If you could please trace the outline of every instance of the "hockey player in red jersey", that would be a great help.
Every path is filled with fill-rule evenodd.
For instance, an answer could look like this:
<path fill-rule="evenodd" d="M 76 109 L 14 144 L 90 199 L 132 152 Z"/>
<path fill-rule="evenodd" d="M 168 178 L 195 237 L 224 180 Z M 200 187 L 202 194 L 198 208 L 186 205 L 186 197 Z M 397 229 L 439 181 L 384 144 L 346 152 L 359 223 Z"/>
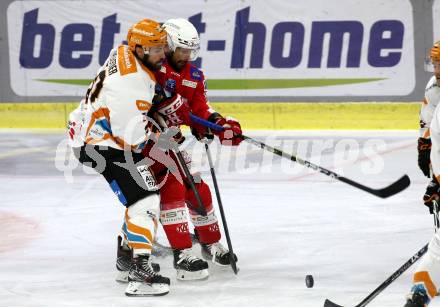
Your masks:
<path fill-rule="evenodd" d="M 189 112 L 225 127 L 226 131 L 218 134 L 221 143 L 225 145 L 238 145 L 242 140 L 234 135 L 241 134 L 241 128 L 239 122 L 231 118 L 225 118 L 213 110 L 209 105 L 206 94 L 206 86 L 203 72 L 189 62 L 196 60 L 199 49 L 199 36 L 193 25 L 184 18 L 166 20 L 164 26 L 167 31 L 168 45 L 166 52 L 166 60 L 163 64 L 161 69 L 155 73 L 158 83 L 162 85 L 166 99 L 157 106 L 158 112 L 163 115 L 168 126 L 174 126 L 187 125 L 192 127 L 193 134 L 199 139 L 205 138 L 205 128 L 190 123 Z M 170 244 L 174 251 L 174 264 L 178 271 L 178 276 L 185 276 L 185 270 L 180 270 L 179 261 L 185 261 L 186 254 L 195 259 L 187 249 L 192 247 L 191 239 L 188 226 L 188 219 L 185 210 L 185 202 L 188 206 L 191 219 L 202 248 L 202 255 L 217 265 L 230 265 L 229 251 L 220 242 L 221 234 L 212 203 L 211 193 L 208 185 L 199 177 L 195 176 L 196 186 L 207 213 L 206 217 L 199 215 L 193 208 L 197 203 L 194 193 L 187 185 L 178 181 L 176 177 L 169 175 L 165 184 L 161 189 L 161 222 L 166 233 Z M 189 279 L 208 277 L 207 272 L 199 274 L 187 274 L 191 276 Z M 174 97 L 179 94 L 183 99 L 177 101 Z M 181 218 L 177 219 L 172 218 L 176 214 Z M 162 181 L 159 175 L 157 180 Z M 192 266 L 188 266 L 189 272 Z"/>

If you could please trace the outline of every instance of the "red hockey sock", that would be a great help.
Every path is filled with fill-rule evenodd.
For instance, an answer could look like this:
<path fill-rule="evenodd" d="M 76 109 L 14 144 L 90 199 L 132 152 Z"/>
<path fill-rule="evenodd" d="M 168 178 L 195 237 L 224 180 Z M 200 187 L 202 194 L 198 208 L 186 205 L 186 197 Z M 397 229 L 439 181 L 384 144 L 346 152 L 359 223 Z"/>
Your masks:
<path fill-rule="evenodd" d="M 170 245 L 174 249 L 183 249 L 190 248 L 192 244 L 191 238 L 188 226 L 188 220 L 187 211 L 185 205 L 185 188 L 182 183 L 177 180 L 172 174 L 169 174 L 164 185 L 162 186 L 160 191 L 161 199 L 161 205 L 160 220 L 162 224 Z"/>
<path fill-rule="evenodd" d="M 196 187 L 199 193 L 206 210 L 208 216 L 202 216 L 198 214 L 193 210 L 191 208 L 198 205 L 196 198 L 193 191 L 191 189 L 187 189 L 186 194 L 186 202 L 191 204 L 189 212 L 190 211 L 191 218 L 199 237 L 200 242 L 206 244 L 211 244 L 219 241 L 221 237 L 218 222 L 213 210 L 211 193 L 209 187 L 205 182 L 201 181 L 202 182 L 196 184 Z"/>
<path fill-rule="evenodd" d="M 219 229 L 218 222 L 208 225 L 200 226 L 196 226 L 195 228 L 197 232 L 199 239 L 200 243 L 209 244 L 215 243 L 219 241 L 221 237 L 221 234 Z"/>

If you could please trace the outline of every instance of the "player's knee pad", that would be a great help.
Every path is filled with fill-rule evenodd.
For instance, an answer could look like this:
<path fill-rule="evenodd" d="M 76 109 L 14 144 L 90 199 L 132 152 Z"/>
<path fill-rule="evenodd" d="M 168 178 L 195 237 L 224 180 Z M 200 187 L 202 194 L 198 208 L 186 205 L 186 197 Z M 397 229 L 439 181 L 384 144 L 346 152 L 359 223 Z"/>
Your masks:
<path fill-rule="evenodd" d="M 202 180 L 200 182 L 195 184 L 197 190 L 199 194 L 203 204 L 207 212 L 212 210 L 212 198 L 209 186 Z M 194 191 L 190 188 L 187 188 L 186 193 L 186 202 L 189 203 L 189 207 L 191 215 L 196 214 L 196 213 L 192 208 L 192 207 L 196 207 L 199 205 L 196 198 Z"/>
<path fill-rule="evenodd" d="M 133 250 L 135 254 L 151 253 L 152 247 L 155 240 L 159 210 L 160 199 L 158 195 L 154 194 L 140 200 L 126 209 L 125 220 L 123 227 L 123 231 L 128 240 L 128 244 Z"/>

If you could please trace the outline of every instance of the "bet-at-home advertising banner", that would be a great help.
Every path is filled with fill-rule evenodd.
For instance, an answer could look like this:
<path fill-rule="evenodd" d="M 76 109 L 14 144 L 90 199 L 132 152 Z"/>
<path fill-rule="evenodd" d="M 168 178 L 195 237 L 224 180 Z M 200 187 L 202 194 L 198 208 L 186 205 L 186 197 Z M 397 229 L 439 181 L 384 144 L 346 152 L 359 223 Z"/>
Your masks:
<path fill-rule="evenodd" d="M 162 22 L 170 18 L 181 17 L 188 18 L 200 32 L 201 48 L 196 64 L 203 69 L 206 75 L 209 94 L 215 96 L 338 96 L 409 95 L 413 90 L 415 85 L 412 7 L 408 0 L 351 0 L 265 1 L 261 0 L 219 1 L 191 0 L 183 1 L 97 1 L 15 1 L 10 4 L 7 11 L 11 87 L 16 94 L 22 96 L 82 96 L 88 84 L 107 57 L 111 49 L 124 41 L 129 27 L 140 19 L 149 18 Z"/>

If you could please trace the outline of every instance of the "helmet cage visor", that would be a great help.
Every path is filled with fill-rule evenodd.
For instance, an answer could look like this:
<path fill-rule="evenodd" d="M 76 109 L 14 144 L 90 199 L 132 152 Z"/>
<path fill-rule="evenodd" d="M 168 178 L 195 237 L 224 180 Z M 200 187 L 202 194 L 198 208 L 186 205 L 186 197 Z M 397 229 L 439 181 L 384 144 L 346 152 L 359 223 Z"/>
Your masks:
<path fill-rule="evenodd" d="M 169 48 L 173 51 L 177 51 L 176 50 L 178 47 L 185 51 L 186 49 L 190 53 L 189 60 L 193 61 L 197 59 L 200 48 L 200 44 L 198 39 L 190 40 L 185 40 L 179 37 L 171 37 L 171 35 L 168 35 L 168 44 Z"/>

